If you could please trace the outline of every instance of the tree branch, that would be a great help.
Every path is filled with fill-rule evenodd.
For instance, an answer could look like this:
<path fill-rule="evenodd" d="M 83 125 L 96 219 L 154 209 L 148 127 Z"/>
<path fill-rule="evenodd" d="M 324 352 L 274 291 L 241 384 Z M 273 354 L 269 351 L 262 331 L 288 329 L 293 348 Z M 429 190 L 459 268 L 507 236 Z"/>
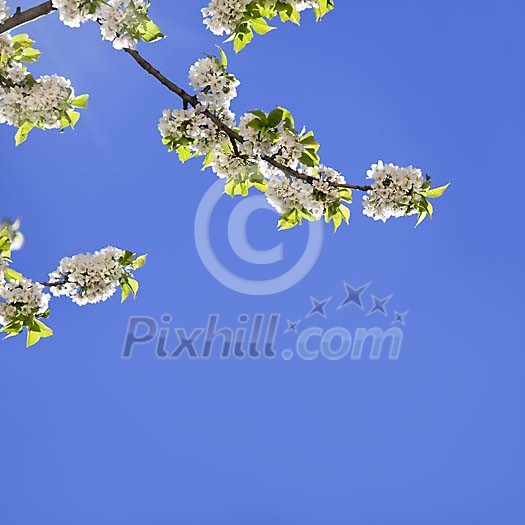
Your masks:
<path fill-rule="evenodd" d="M 52 4 L 52 1 L 47 1 L 24 11 L 17 10 L 14 15 L 4 21 L 4 23 L 0 25 L 0 34 L 11 30 L 48 14 L 55 10 Z"/>
<path fill-rule="evenodd" d="M 172 92 L 182 99 L 184 107 L 191 106 L 195 109 L 199 104 L 198 99 L 190 94 L 166 77 L 150 63 L 140 55 L 138 51 L 129 49 L 124 49 L 125 52 L 131 56 L 140 67 L 155 78 Z M 15 14 L 9 18 L 2 24 L 0 24 L 0 34 L 15 28 L 49 14 L 55 10 L 50 0 L 23 11 L 17 10 Z M 237 144 L 243 142 L 243 137 L 223 122 L 214 114 L 206 109 L 201 109 L 202 113 L 207 117 L 222 131 L 228 136 L 231 142 L 235 155 L 239 155 Z M 263 156 L 262 159 L 283 172 L 287 176 L 291 176 L 311 183 L 313 179 L 307 175 L 299 172 L 277 161 L 273 158 L 268 156 Z M 348 184 L 337 184 L 333 187 L 352 189 L 366 192 L 373 188 L 370 186 L 363 186 Z"/>
<path fill-rule="evenodd" d="M 37 283 L 44 287 L 49 288 L 55 287 L 59 287 L 63 286 L 69 283 L 66 281 L 62 281 L 64 282 L 43 282 Z"/>
<path fill-rule="evenodd" d="M 171 81 L 145 59 L 144 59 L 137 50 L 123 49 L 128 54 L 147 72 L 158 80 L 159 82 L 181 98 L 185 106 L 190 105 L 194 108 L 198 108 L 199 104 L 197 97 L 191 95 L 183 89 Z M 200 108 L 201 112 L 208 118 L 222 131 L 227 135 L 232 143 L 235 155 L 239 155 L 236 143 L 243 143 L 244 140 L 242 136 L 223 122 L 214 114 L 208 110 Z M 261 156 L 262 159 L 283 172 L 286 176 L 290 176 L 304 180 L 311 183 L 313 181 L 312 177 L 297 171 L 279 162 L 273 158 L 268 156 Z M 366 192 L 373 188 L 370 186 L 362 186 L 347 184 L 338 184 L 332 186 L 342 188 L 353 189 Z"/>

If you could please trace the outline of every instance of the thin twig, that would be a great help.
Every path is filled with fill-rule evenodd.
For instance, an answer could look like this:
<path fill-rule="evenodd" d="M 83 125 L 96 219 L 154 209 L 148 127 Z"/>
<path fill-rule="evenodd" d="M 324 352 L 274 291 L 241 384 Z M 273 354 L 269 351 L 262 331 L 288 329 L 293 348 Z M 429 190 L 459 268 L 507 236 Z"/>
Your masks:
<path fill-rule="evenodd" d="M 237 142 L 242 144 L 244 140 L 242 136 L 223 122 L 213 113 L 206 109 L 199 107 L 199 102 L 197 97 L 191 95 L 166 77 L 150 63 L 140 55 L 139 51 L 128 49 L 124 49 L 138 64 L 142 68 L 151 75 L 155 77 L 159 82 L 181 98 L 185 106 L 190 105 L 194 108 L 198 108 L 208 118 L 222 131 L 228 136 L 231 142 L 236 156 L 239 156 Z M 301 179 L 311 183 L 313 178 L 305 174 L 299 172 L 279 162 L 275 159 L 269 156 L 261 156 L 262 159 L 283 172 L 286 175 Z M 333 184 L 334 187 L 353 189 L 367 192 L 372 189 L 371 186 L 363 186 L 348 184 Z"/>
<path fill-rule="evenodd" d="M 40 282 L 39 284 L 42 286 L 47 288 L 58 287 L 64 286 L 66 284 L 70 284 L 66 278 L 64 281 L 54 282 Z"/>

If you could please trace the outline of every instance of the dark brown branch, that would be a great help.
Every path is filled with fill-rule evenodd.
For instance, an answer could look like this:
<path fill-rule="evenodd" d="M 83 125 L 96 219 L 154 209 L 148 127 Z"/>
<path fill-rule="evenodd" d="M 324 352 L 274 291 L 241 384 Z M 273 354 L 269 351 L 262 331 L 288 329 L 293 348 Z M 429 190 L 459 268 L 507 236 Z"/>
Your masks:
<path fill-rule="evenodd" d="M 40 282 L 39 284 L 42 286 L 47 288 L 58 287 L 64 286 L 66 284 L 70 284 L 66 277 L 66 279 L 65 280 L 56 282 Z"/>
<path fill-rule="evenodd" d="M 151 64 L 142 57 L 136 50 L 124 49 L 124 51 L 130 55 L 139 65 L 143 69 L 148 73 L 157 79 L 157 80 L 171 91 L 178 95 L 183 101 L 194 107 L 198 104 L 197 99 L 189 94 L 166 77 Z"/>
<path fill-rule="evenodd" d="M 197 97 L 191 95 L 163 75 L 160 71 L 155 68 L 135 50 L 124 49 L 145 71 L 156 78 L 159 82 L 181 98 L 185 108 L 189 105 L 196 109 L 199 104 Z M 243 143 L 243 137 L 238 133 L 223 122 L 213 113 L 206 109 L 201 109 L 202 113 L 207 117 L 222 131 L 228 136 L 231 142 L 236 156 L 239 156 L 237 143 Z M 283 172 L 287 176 L 295 177 L 311 183 L 313 181 L 312 177 L 297 171 L 279 162 L 273 158 L 268 156 L 261 156 L 262 159 Z M 362 186 L 347 184 L 337 184 L 336 187 L 352 189 L 366 192 L 372 189 L 371 186 Z"/>
<path fill-rule="evenodd" d="M 54 11 L 54 8 L 51 1 L 47 1 L 23 11 L 19 9 L 9 18 L 2 24 L 0 24 L 0 34 L 4 33 L 29 22 L 33 21 Z"/>

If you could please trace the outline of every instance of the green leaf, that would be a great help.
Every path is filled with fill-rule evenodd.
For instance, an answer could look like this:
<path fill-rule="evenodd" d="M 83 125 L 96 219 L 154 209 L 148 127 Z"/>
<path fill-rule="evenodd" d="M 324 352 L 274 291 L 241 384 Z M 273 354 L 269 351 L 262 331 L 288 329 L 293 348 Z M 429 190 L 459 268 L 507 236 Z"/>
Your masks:
<path fill-rule="evenodd" d="M 339 195 L 342 201 L 343 200 L 348 202 L 352 202 L 352 192 L 350 189 L 346 188 L 339 188 L 338 191 Z"/>
<path fill-rule="evenodd" d="M 177 152 L 179 160 L 183 163 L 192 158 L 193 155 L 191 149 L 187 146 L 180 146 L 177 148 Z"/>
<path fill-rule="evenodd" d="M 12 244 L 7 226 L 0 231 L 0 258 L 6 260 L 10 260 L 11 254 L 11 246 Z"/>
<path fill-rule="evenodd" d="M 278 224 L 278 230 L 282 231 L 290 229 L 294 227 L 302 222 L 302 216 L 297 209 L 293 209 L 281 215 Z"/>
<path fill-rule="evenodd" d="M 41 338 L 45 338 L 49 337 L 53 335 L 53 331 L 43 323 L 38 320 L 33 320 L 27 327 L 27 335 L 26 346 L 30 347 L 34 345 L 39 342 Z"/>
<path fill-rule="evenodd" d="M 18 130 L 15 136 L 15 140 L 16 146 L 18 146 L 27 140 L 28 134 L 35 126 L 36 125 L 28 121 L 27 121 L 21 125 Z"/>
<path fill-rule="evenodd" d="M 319 163 L 319 158 L 315 153 L 308 149 L 305 149 L 299 161 L 309 167 L 314 167 L 318 165 Z"/>
<path fill-rule="evenodd" d="M 350 215 L 350 209 L 347 207 L 341 204 L 339 208 L 339 211 L 342 216 L 343 220 L 348 224 L 349 223 Z"/>
<path fill-rule="evenodd" d="M 5 278 L 9 281 L 22 281 L 24 276 L 20 273 L 16 271 L 11 268 L 7 268 L 4 272 L 4 274 Z"/>
<path fill-rule="evenodd" d="M 291 128 L 295 128 L 294 118 L 293 117 L 290 111 L 283 107 L 279 106 L 278 105 L 278 109 L 281 110 L 282 114 L 282 120 L 288 122 Z"/>
<path fill-rule="evenodd" d="M 134 298 L 136 297 L 137 293 L 138 293 L 139 285 L 138 281 L 132 278 L 129 278 L 128 281 L 128 285 L 130 288 L 133 294 Z"/>
<path fill-rule="evenodd" d="M 121 303 L 124 303 L 127 299 L 129 296 L 131 292 L 131 290 L 130 286 L 126 283 L 125 283 L 121 285 Z"/>
<path fill-rule="evenodd" d="M 263 111 L 256 109 L 257 110 L 252 110 L 248 112 L 255 115 L 264 122 L 266 122 L 266 115 Z"/>
<path fill-rule="evenodd" d="M 341 203 L 339 202 L 331 205 L 325 212 L 325 223 L 333 222 L 334 231 L 337 231 L 344 221 L 347 225 L 349 223 L 350 215 L 350 209 Z"/>
<path fill-rule="evenodd" d="M 264 18 L 258 18 L 250 21 L 251 26 L 256 33 L 260 35 L 263 35 L 275 29 L 275 27 L 270 26 L 266 21 Z"/>
<path fill-rule="evenodd" d="M 278 126 L 282 120 L 283 116 L 283 111 L 278 108 L 272 111 L 271 111 L 267 118 L 267 127 L 272 128 L 274 128 Z"/>
<path fill-rule="evenodd" d="M 319 7 L 315 8 L 314 9 L 314 13 L 315 11 L 317 21 L 321 20 L 323 17 L 335 7 L 334 2 L 333 0 L 319 0 Z"/>
<path fill-rule="evenodd" d="M 23 331 L 23 324 L 21 320 L 15 319 L 15 320 L 0 329 L 0 332 L 7 333 L 7 336 L 4 338 L 8 338 L 13 337 L 17 335 Z"/>
<path fill-rule="evenodd" d="M 24 49 L 20 56 L 20 61 L 26 62 L 27 63 L 31 63 L 36 62 L 39 58 L 41 54 L 42 53 L 38 50 L 33 48 L 28 48 Z"/>
<path fill-rule="evenodd" d="M 137 258 L 131 265 L 133 269 L 137 269 L 142 268 L 145 264 L 147 259 L 147 255 L 148 254 L 137 257 Z"/>
<path fill-rule="evenodd" d="M 164 38 L 164 34 L 163 34 L 158 26 L 150 19 L 147 19 L 141 23 L 138 29 L 138 31 L 142 40 L 150 43 L 158 40 Z"/>
<path fill-rule="evenodd" d="M 133 294 L 134 299 L 135 298 L 139 288 L 139 283 L 134 278 L 127 277 L 122 280 L 121 285 L 121 301 L 122 303 L 126 301 L 130 294 Z"/>
<path fill-rule="evenodd" d="M 424 211 L 431 219 L 433 215 L 433 207 L 431 203 L 424 197 L 422 197 L 422 199 L 420 203 L 419 202 L 420 210 L 420 211 Z"/>
<path fill-rule="evenodd" d="M 89 94 L 84 94 L 76 97 L 71 100 L 71 102 L 72 106 L 80 108 L 86 108 L 88 105 Z"/>
<path fill-rule="evenodd" d="M 425 211 L 421 211 L 420 213 L 419 211 L 418 219 L 416 225 L 416 227 L 420 225 L 425 219 L 427 217 L 427 213 Z"/>
<path fill-rule="evenodd" d="M 37 319 L 34 321 L 38 327 L 40 331 L 41 337 L 49 337 L 53 335 L 53 330 L 42 322 Z"/>
<path fill-rule="evenodd" d="M 66 113 L 69 123 L 73 129 L 80 118 L 80 113 L 76 111 L 71 110 L 67 110 Z"/>
<path fill-rule="evenodd" d="M 450 183 L 446 185 L 439 187 L 426 190 L 424 193 L 425 196 L 431 198 L 438 198 L 442 196 L 446 191 L 450 185 Z"/>
<path fill-rule="evenodd" d="M 222 47 L 217 45 L 216 47 L 219 49 L 220 55 L 220 62 L 222 66 L 226 69 L 228 64 L 228 61 L 227 56 Z"/>
<path fill-rule="evenodd" d="M 13 35 L 12 40 L 13 44 L 17 44 L 23 47 L 28 47 L 32 46 L 35 42 L 30 38 L 28 34 L 19 34 L 14 36 Z"/>
<path fill-rule="evenodd" d="M 244 27 L 240 31 L 235 34 L 234 39 L 234 49 L 236 53 L 240 52 L 247 45 L 252 41 L 253 37 L 253 32 L 247 24 L 244 24 Z"/>
<path fill-rule="evenodd" d="M 27 328 L 27 332 L 26 347 L 30 347 L 38 343 L 41 338 L 40 332 L 38 331 L 34 331 L 29 328 Z"/>

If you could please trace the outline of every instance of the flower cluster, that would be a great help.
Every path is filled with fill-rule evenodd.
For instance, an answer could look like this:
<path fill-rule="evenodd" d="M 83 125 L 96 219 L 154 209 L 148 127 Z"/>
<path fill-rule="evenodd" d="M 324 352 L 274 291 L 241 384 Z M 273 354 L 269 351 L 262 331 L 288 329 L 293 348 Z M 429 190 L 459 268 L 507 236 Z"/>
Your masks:
<path fill-rule="evenodd" d="M 199 60 L 190 67 L 189 74 L 190 84 L 197 93 L 197 98 L 202 106 L 212 109 L 229 109 L 231 102 L 237 95 L 236 87 L 241 83 L 236 79 L 234 75 L 228 73 L 224 65 L 215 57 L 207 57 Z"/>
<path fill-rule="evenodd" d="M 238 165 L 239 159 L 232 159 L 230 140 L 226 132 L 218 127 L 212 120 L 209 115 L 213 113 L 226 127 L 235 128 L 235 116 L 230 110 L 231 101 L 237 96 L 236 88 L 239 84 L 238 80 L 232 75 L 228 73 L 224 64 L 214 57 L 207 57 L 197 61 L 190 69 L 189 76 L 190 84 L 197 92 L 196 98 L 200 102 L 195 108 L 170 110 L 164 110 L 158 127 L 163 139 L 163 143 L 168 146 L 170 150 L 177 150 L 182 161 L 194 156 L 207 156 L 209 166 L 222 178 L 227 178 L 229 173 L 228 169 L 231 164 Z M 247 164 L 242 162 L 243 168 Z"/>
<path fill-rule="evenodd" d="M 142 267 L 146 261 L 146 257 L 127 251 L 109 247 L 91 254 L 83 254 L 63 259 L 56 271 L 50 274 L 50 283 L 35 283 L 10 267 L 12 244 L 9 228 L 5 226 L 0 232 L 0 332 L 7 333 L 7 337 L 16 336 L 27 328 L 27 347 L 36 344 L 39 340 L 53 335 L 53 330 L 44 324 L 43 319 L 49 316 L 49 303 L 51 296 L 44 291 L 48 287 L 55 296 L 67 296 L 80 306 L 104 301 L 113 295 L 119 287 L 122 292 L 122 301 L 126 300 L 130 294 L 136 295 L 140 284 L 133 277 L 133 271 Z M 17 227 L 16 223 L 12 227 Z"/>
<path fill-rule="evenodd" d="M 271 113 L 268 119 L 263 112 L 254 112 L 241 116 L 237 131 L 238 135 L 243 139 L 236 144 L 237 151 L 231 144 L 232 139 L 225 130 L 225 126 L 231 130 L 237 128 L 235 116 L 230 109 L 231 102 L 237 95 L 238 80 L 226 70 L 224 56 L 222 62 L 214 57 L 206 57 L 196 62 L 190 69 L 189 77 L 191 86 L 197 91 L 196 97 L 199 103 L 195 108 L 176 110 L 165 110 L 159 124 L 159 129 L 164 143 L 171 150 L 177 150 L 182 161 L 194 156 L 207 155 L 206 167 L 210 167 L 221 179 L 239 175 L 243 172 L 257 170 L 266 177 L 282 172 L 263 159 L 270 157 L 285 166 L 296 169 L 305 151 L 305 145 L 301 143 L 303 136 L 297 133 L 293 126 L 293 120 L 288 112 L 281 108 Z M 224 126 L 220 127 L 215 124 L 210 117 L 210 113 L 216 116 Z"/>
<path fill-rule="evenodd" d="M 159 130 L 163 138 L 164 144 L 169 145 L 171 150 L 178 149 L 180 156 L 184 155 L 185 150 L 190 155 L 206 155 L 215 150 L 219 150 L 227 146 L 228 140 L 227 136 L 217 128 L 211 120 L 198 109 L 191 108 L 186 110 L 182 109 L 170 110 L 164 110 L 163 115 L 159 123 Z M 223 121 L 233 123 L 232 115 L 228 112 L 222 112 L 222 117 Z"/>
<path fill-rule="evenodd" d="M 233 33 L 238 25 L 242 20 L 244 11 L 251 0 L 211 0 L 208 6 L 201 10 L 204 19 L 204 23 L 209 30 L 214 34 L 218 36 L 229 35 Z"/>
<path fill-rule="evenodd" d="M 392 217 L 398 218 L 419 213 L 419 206 L 423 199 L 421 193 L 425 190 L 425 186 L 429 186 L 420 169 L 412 167 L 400 167 L 393 164 L 385 164 L 381 161 L 371 166 L 366 177 L 373 180 L 372 188 L 363 199 L 363 213 L 371 218 L 385 222 Z"/>
<path fill-rule="evenodd" d="M 45 316 L 48 310 L 48 304 L 50 299 L 50 295 L 44 292 L 43 286 L 28 279 L 22 279 L 21 281 L 5 282 L 0 285 L 0 324 L 5 327 L 13 323 L 20 322 L 25 319 L 32 319 Z"/>
<path fill-rule="evenodd" d="M 76 98 L 70 81 L 62 76 L 52 75 L 35 78 L 28 71 L 24 63 L 31 63 L 38 59 L 40 52 L 31 46 L 35 43 L 25 34 L 18 35 L 2 34 L 0 38 L 0 122 L 20 128 L 15 139 L 18 145 L 26 139 L 29 132 L 35 127 L 43 129 L 63 129 L 69 126 L 74 126 L 80 115 L 74 108 L 79 107 L 86 107 L 88 98 L 86 94 Z"/>
<path fill-rule="evenodd" d="M 345 179 L 337 171 L 322 165 L 312 168 L 305 168 L 302 173 L 306 179 L 292 178 L 281 175 L 275 175 L 269 178 L 266 196 L 269 204 L 277 210 L 281 215 L 296 209 L 306 212 L 314 219 L 320 219 L 333 204 L 339 205 L 342 198 L 349 200 L 349 195 L 344 196 L 338 185 L 345 184 Z"/>
<path fill-rule="evenodd" d="M 4 22 L 10 15 L 9 9 L 7 5 L 6 0 L 0 0 L 0 24 Z"/>
<path fill-rule="evenodd" d="M 261 121 L 263 114 L 247 113 L 240 118 L 239 133 L 244 140 L 239 150 L 244 154 L 252 158 L 270 157 L 281 164 L 293 169 L 297 168 L 304 153 L 305 147 L 301 142 L 301 137 L 293 127 L 293 120 L 281 110 L 280 119 L 273 122 L 268 119 Z M 264 160 L 259 160 L 259 168 L 266 177 L 282 172 Z"/>
<path fill-rule="evenodd" d="M 277 14 L 280 10 L 287 13 L 285 3 L 292 8 L 298 13 L 310 8 L 314 9 L 319 7 L 319 0 L 279 0 L 279 2 L 274 1 L 272 6 L 258 4 L 264 4 L 264 2 L 251 2 L 251 0 L 211 0 L 208 6 L 201 10 L 206 27 L 214 34 L 218 36 L 233 34 L 241 22 L 249 22 L 252 17 L 259 16 L 263 14 L 273 13 Z M 267 9 L 261 12 L 261 8 Z M 247 11 L 248 6 L 252 8 Z"/>
<path fill-rule="evenodd" d="M 13 126 L 20 127 L 28 121 L 43 129 L 56 129 L 65 127 L 62 120 L 67 111 L 71 109 L 71 101 L 74 97 L 74 92 L 69 80 L 57 75 L 43 76 L 35 80 L 31 77 L 28 81 L 13 86 L 0 92 L 0 123 L 7 123 Z"/>
<path fill-rule="evenodd" d="M 8 33 L 0 34 L 0 89 L 5 89 L 12 85 L 23 81 L 28 75 L 26 68 L 21 62 L 24 60 L 27 49 L 32 49 L 29 44 L 25 48 L 19 44 L 19 38 L 14 38 Z M 33 53 L 38 53 L 35 49 Z"/>
<path fill-rule="evenodd" d="M 99 22 L 102 39 L 112 41 L 114 49 L 135 49 L 138 40 L 152 41 L 162 37 L 160 30 L 151 20 L 148 15 L 149 2 L 143 0 L 52 0 L 54 7 L 58 10 L 61 21 L 66 25 L 72 27 L 78 27 L 83 23 L 89 21 Z"/>
<path fill-rule="evenodd" d="M 210 167 L 219 178 L 226 179 L 225 190 L 229 195 L 246 195 L 250 187 L 254 186 L 261 191 L 266 191 L 269 202 L 283 215 L 295 210 L 299 212 L 295 217 L 298 224 L 304 217 L 313 220 L 323 217 L 336 223 L 346 219 L 346 213 L 340 210 L 342 200 L 351 200 L 349 191 L 342 191 L 338 186 L 345 183 L 343 177 L 334 170 L 321 165 L 317 153 L 319 146 L 311 132 L 297 132 L 292 115 L 285 108 L 277 108 L 268 114 L 255 110 L 240 117 L 238 125 L 230 107 L 232 100 L 237 94 L 236 88 L 240 82 L 226 71 L 226 57 L 221 53 L 222 60 L 212 57 L 201 59 L 190 68 L 190 85 L 197 91 L 195 107 L 186 109 L 164 110 L 158 129 L 170 151 L 176 150 L 182 162 L 194 156 L 205 156 L 204 167 Z"/>
<path fill-rule="evenodd" d="M 276 28 L 269 26 L 268 22 L 278 16 L 282 22 L 290 21 L 296 24 L 300 24 L 301 18 L 301 12 L 307 9 L 312 9 L 317 20 L 321 20 L 326 14 L 334 8 L 334 0 L 211 0 L 208 6 L 201 10 L 204 19 L 204 23 L 211 32 L 218 36 L 229 35 L 228 41 L 233 41 L 233 47 L 237 53 L 252 41 L 255 33 L 263 35 Z"/>
<path fill-rule="evenodd" d="M 92 254 L 88 253 L 67 257 L 62 259 L 57 269 L 49 275 L 50 282 L 55 284 L 51 289 L 51 293 L 55 296 L 67 296 L 74 302 L 81 306 L 105 301 L 114 295 L 119 286 L 120 280 L 123 275 L 123 269 L 120 261 L 124 251 L 113 247 L 107 247 Z"/>
<path fill-rule="evenodd" d="M 83 23 L 89 20 L 96 20 L 95 14 L 100 6 L 100 0 L 95 0 L 91 1 L 87 0 L 52 0 L 53 7 L 58 10 L 60 20 L 67 26 L 77 28 Z"/>

